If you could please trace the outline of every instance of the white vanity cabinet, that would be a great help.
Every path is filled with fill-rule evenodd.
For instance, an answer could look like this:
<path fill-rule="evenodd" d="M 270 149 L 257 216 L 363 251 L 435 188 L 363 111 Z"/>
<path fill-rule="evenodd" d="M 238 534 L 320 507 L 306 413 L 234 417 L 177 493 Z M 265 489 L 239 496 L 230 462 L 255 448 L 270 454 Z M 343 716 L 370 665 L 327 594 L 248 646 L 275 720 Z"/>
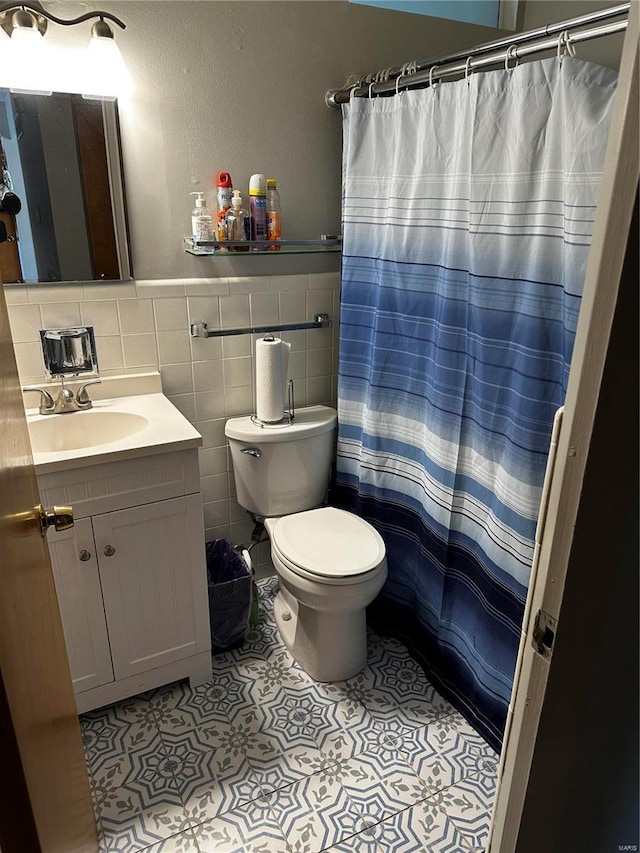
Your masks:
<path fill-rule="evenodd" d="M 79 713 L 187 676 L 193 686 L 211 679 L 210 633 L 201 501 L 196 448 L 88 466 L 38 476 L 43 505 L 70 504 L 74 507 L 75 527 L 63 532 L 49 531 L 48 538 L 73 683 Z"/>

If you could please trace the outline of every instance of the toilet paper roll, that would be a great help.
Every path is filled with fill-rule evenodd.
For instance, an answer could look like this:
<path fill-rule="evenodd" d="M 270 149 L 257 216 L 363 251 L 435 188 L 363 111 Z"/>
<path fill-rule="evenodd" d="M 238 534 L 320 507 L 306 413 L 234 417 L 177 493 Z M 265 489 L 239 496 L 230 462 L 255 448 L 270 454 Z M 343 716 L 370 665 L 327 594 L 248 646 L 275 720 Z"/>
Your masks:
<path fill-rule="evenodd" d="M 269 339 L 265 338 L 256 341 L 256 414 L 259 420 L 269 423 L 276 423 L 282 419 L 285 411 L 288 364 L 291 345 L 278 338 Z"/>

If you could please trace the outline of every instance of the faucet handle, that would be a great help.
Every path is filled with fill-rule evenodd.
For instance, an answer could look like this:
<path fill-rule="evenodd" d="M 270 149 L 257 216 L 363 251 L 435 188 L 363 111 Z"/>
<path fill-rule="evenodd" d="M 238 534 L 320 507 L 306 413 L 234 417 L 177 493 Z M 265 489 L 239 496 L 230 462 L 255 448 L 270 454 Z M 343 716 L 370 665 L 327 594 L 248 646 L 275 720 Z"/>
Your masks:
<path fill-rule="evenodd" d="M 37 386 L 23 386 L 22 389 L 25 393 L 31 391 L 40 393 L 41 397 L 40 401 L 39 410 L 39 414 L 49 414 L 54 411 L 55 405 L 53 398 L 49 392 Z"/>
<path fill-rule="evenodd" d="M 76 400 L 80 408 L 85 409 L 91 408 L 93 404 L 87 393 L 86 388 L 90 385 L 101 384 L 102 380 L 98 378 L 87 381 L 80 387 L 76 395 Z"/>

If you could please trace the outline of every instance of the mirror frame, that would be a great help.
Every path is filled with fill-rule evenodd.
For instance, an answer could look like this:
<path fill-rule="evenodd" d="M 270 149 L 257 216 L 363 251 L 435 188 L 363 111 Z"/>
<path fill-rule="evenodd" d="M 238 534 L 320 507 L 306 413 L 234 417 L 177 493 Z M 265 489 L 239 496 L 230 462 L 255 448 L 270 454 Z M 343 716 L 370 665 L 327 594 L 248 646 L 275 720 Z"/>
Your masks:
<path fill-rule="evenodd" d="M 128 224 L 119 118 L 116 99 L 111 100 L 104 99 L 103 104 L 103 113 L 107 159 L 111 192 L 111 200 L 117 253 L 121 279 L 109 281 L 130 281 L 133 277 L 131 262 Z M 88 283 L 102 284 L 101 280 L 92 280 Z"/>

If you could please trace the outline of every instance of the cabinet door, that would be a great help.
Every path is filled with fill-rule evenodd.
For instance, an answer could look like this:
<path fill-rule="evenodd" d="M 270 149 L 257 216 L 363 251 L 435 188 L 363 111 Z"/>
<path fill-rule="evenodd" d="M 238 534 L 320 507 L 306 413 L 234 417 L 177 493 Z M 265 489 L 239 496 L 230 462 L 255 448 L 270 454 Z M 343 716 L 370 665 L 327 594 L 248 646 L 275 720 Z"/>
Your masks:
<path fill-rule="evenodd" d="M 78 693 L 114 681 L 98 566 L 91 523 L 91 519 L 79 519 L 71 529 L 58 532 L 50 527 L 47 536 L 74 690 Z"/>
<path fill-rule="evenodd" d="M 192 495 L 93 517 L 93 523 L 116 681 L 192 656 L 210 648 L 206 576 L 200 495 Z"/>

